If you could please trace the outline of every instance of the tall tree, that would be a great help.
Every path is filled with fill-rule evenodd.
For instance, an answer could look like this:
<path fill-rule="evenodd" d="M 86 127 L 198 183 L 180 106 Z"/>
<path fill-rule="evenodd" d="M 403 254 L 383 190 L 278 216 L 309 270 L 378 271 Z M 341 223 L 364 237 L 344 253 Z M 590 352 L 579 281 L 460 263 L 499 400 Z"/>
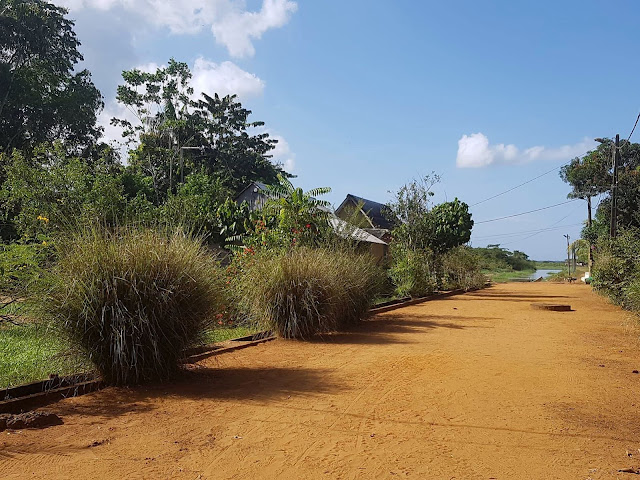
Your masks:
<path fill-rule="evenodd" d="M 443 253 L 457 246 L 467 243 L 470 239 L 473 222 L 467 204 L 457 199 L 433 206 L 430 199 L 433 195 L 431 189 L 441 178 L 434 173 L 423 178 L 411 181 L 395 193 L 395 198 L 389 205 L 388 217 L 399 220 L 397 227 L 392 232 L 395 241 L 409 249 L 416 250 L 428 249 L 438 253 Z"/>
<path fill-rule="evenodd" d="M 117 99 L 134 113 L 135 120 L 113 119 L 111 123 L 123 127 L 123 137 L 130 143 L 139 145 L 130 153 L 130 163 L 152 177 L 158 203 L 162 202 L 165 197 L 176 190 L 178 181 L 191 173 L 204 172 L 219 179 L 232 196 L 250 181 L 277 182 L 277 175 L 283 172 L 281 168 L 271 162 L 269 153 L 277 142 L 266 133 L 258 130 L 264 123 L 247 120 L 252 111 L 243 108 L 234 95 L 221 97 L 214 93 L 196 92 L 204 98 L 198 101 L 190 84 L 191 74 L 187 64 L 171 59 L 166 67 L 160 67 L 154 72 L 145 72 L 134 70 L 123 72 L 124 84 L 118 87 Z"/>
<path fill-rule="evenodd" d="M 259 131 L 265 124 L 260 121 L 249 121 L 250 110 L 243 108 L 235 95 L 220 97 L 216 94 L 212 97 L 203 92 L 203 100 L 198 102 L 198 112 L 202 119 L 201 125 L 205 152 L 201 159 L 203 167 L 211 174 L 222 179 L 227 187 L 236 192 L 252 181 L 261 181 L 268 184 L 279 184 L 278 175 L 286 175 L 280 166 L 272 163 L 269 152 L 275 147 L 277 140 L 270 138 L 267 132 Z"/>
<path fill-rule="evenodd" d="M 609 190 L 611 185 L 611 176 L 610 172 L 612 153 L 612 143 L 608 141 L 602 144 L 595 150 L 588 153 L 582 158 L 578 157 L 574 158 L 569 164 L 562 167 L 560 171 L 560 178 L 572 187 L 572 191 L 568 195 L 569 198 L 580 198 L 587 201 L 588 211 L 588 225 L 591 226 L 592 215 L 591 201 L 593 197 Z"/>
<path fill-rule="evenodd" d="M 185 177 L 178 160 L 181 147 L 200 144 L 198 121 L 200 117 L 193 112 L 194 103 L 191 99 L 193 91 L 189 84 L 191 73 L 187 64 L 171 59 L 166 67 L 159 67 L 153 72 L 146 72 L 136 69 L 122 72 L 124 84 L 118 86 L 116 98 L 119 103 L 125 105 L 134 118 L 126 119 L 112 118 L 111 124 L 122 127 L 122 135 L 127 144 L 136 147 L 129 153 L 129 162 L 134 168 L 152 179 L 156 203 L 161 204 L 170 192 L 174 193 L 178 174 Z"/>
<path fill-rule="evenodd" d="M 613 157 L 615 145 L 611 139 L 605 138 L 598 147 L 581 158 L 575 158 L 570 164 L 563 167 L 560 172 L 560 177 L 572 187 L 572 191 L 567 195 L 571 198 L 582 198 L 588 201 L 588 226 L 583 232 L 583 236 L 593 243 L 598 236 L 608 234 L 611 215 L 611 192 Z M 620 158 L 618 167 L 617 210 L 617 218 L 618 224 L 621 228 L 640 227 L 640 144 L 622 140 L 620 144 Z M 607 194 L 599 204 L 592 226 L 591 204 L 591 198 L 600 194 Z"/>
<path fill-rule="evenodd" d="M 91 81 L 90 73 L 86 70 L 75 72 L 74 67 L 83 58 L 78 49 L 80 44 L 73 30 L 74 23 L 65 17 L 67 10 L 41 0 L 3 0 L 0 4 L 0 151 L 8 152 L 14 148 L 30 150 L 37 144 L 49 141 L 61 140 L 70 145 L 82 147 L 95 142 L 101 131 L 96 125 L 97 115 L 103 106 L 101 94 Z"/>

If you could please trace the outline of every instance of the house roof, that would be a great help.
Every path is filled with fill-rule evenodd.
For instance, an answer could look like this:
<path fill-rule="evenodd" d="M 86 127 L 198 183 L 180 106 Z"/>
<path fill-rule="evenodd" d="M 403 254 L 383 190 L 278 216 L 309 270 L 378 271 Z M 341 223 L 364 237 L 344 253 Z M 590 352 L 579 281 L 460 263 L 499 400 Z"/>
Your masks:
<path fill-rule="evenodd" d="M 328 221 L 334 231 L 340 236 L 344 238 L 350 238 L 362 242 L 372 243 L 384 245 L 388 245 L 387 243 L 362 229 L 349 224 L 345 221 L 332 214 L 328 217 Z"/>
<path fill-rule="evenodd" d="M 393 223 L 384 215 L 385 211 L 388 207 L 384 204 L 350 194 L 348 194 L 346 198 L 338 208 L 339 211 L 348 201 L 357 205 L 362 204 L 362 211 L 370 220 L 374 228 L 380 228 L 390 230 L 394 227 Z"/>
<path fill-rule="evenodd" d="M 250 182 L 245 188 L 236 195 L 235 199 L 237 199 L 241 197 L 244 192 L 253 187 L 257 189 L 259 191 L 265 195 L 268 189 L 268 188 L 266 184 L 259 182 Z"/>

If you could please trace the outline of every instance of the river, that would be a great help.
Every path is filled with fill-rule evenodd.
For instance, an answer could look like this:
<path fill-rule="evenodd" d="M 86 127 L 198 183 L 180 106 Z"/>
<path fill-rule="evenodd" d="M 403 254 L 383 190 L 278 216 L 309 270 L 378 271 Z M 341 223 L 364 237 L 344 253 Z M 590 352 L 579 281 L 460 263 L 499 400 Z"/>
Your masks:
<path fill-rule="evenodd" d="M 561 271 L 562 270 L 556 269 L 537 269 L 529 278 L 532 280 L 537 280 L 538 278 L 542 278 L 544 279 L 551 275 L 552 275 Z"/>

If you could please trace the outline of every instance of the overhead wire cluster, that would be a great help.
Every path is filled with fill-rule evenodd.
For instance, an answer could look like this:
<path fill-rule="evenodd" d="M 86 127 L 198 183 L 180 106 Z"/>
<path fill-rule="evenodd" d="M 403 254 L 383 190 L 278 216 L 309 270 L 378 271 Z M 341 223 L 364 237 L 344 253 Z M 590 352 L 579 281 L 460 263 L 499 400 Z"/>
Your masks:
<path fill-rule="evenodd" d="M 501 237 L 516 237 L 514 236 L 529 235 L 524 238 L 507 242 L 502 245 L 506 245 L 526 240 L 541 233 L 566 227 L 567 226 L 555 227 L 562 221 L 571 215 L 577 209 L 573 208 L 571 212 L 554 223 L 544 228 L 522 232 L 514 232 L 483 237 L 476 238 L 481 239 Z M 554 172 L 571 163 L 572 159 L 537 176 L 497 194 L 493 195 L 471 205 L 472 207 L 494 199 L 511 192 L 519 188 L 535 181 L 553 172 Z M 476 221 L 475 225 L 488 223 L 521 216 L 553 208 L 578 201 L 577 198 L 555 204 L 527 211 L 486 220 Z M 588 151 L 579 156 L 582 157 L 588 153 Z M 573 226 L 580 225 L 575 223 Z"/>
<path fill-rule="evenodd" d="M 541 233 L 569 226 L 576 226 L 581 224 L 566 225 L 559 227 L 555 227 L 561 222 L 574 213 L 577 207 L 563 217 L 548 227 L 524 232 L 516 232 L 491 235 L 483 237 L 479 237 L 476 239 L 482 239 L 500 237 L 509 237 L 530 234 L 524 238 L 506 243 L 505 245 L 526 240 Z M 471 205 L 471 207 L 479 205 L 504 195 L 533 182 L 553 172 L 557 171 L 563 167 L 571 163 L 572 159 L 539 175 L 506 190 L 488 197 Z M 552 205 L 547 206 L 527 211 L 486 220 L 476 221 L 475 224 L 483 224 L 503 220 L 549 209 L 574 202 L 580 199 L 576 198 Z M 640 112 L 626 141 L 629 142 L 640 120 Z M 582 157 L 589 153 L 588 151 L 578 157 Z"/>

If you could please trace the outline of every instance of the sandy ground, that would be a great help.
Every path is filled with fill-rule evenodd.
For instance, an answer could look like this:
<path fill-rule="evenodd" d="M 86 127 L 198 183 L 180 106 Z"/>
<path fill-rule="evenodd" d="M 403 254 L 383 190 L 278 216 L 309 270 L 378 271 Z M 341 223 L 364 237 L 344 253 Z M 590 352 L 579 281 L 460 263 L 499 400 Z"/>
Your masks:
<path fill-rule="evenodd" d="M 640 375 L 631 372 L 640 367 L 638 333 L 625 326 L 626 314 L 593 293 L 588 286 L 532 283 L 503 285 L 381 314 L 352 332 L 330 336 L 310 342 L 280 340 L 205 360 L 177 383 L 131 389 L 109 389 L 59 403 L 47 408 L 61 415 L 65 424 L 45 429 L 0 433 L 0 478 L 281 479 L 348 479 L 397 478 L 436 479 L 590 479 L 637 478 L 618 469 L 640 466 Z M 531 302 L 559 302 L 572 304 L 573 312 L 542 312 L 531 309 Z"/>

